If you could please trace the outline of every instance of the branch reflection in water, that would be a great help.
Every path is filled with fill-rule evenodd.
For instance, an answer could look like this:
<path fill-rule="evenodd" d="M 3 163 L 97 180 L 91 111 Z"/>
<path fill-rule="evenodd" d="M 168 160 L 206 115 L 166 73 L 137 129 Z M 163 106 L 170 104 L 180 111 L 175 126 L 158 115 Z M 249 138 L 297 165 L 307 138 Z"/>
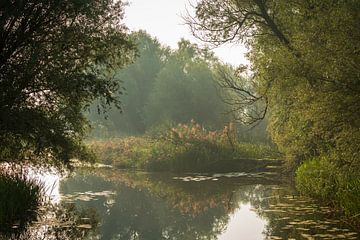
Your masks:
<path fill-rule="evenodd" d="M 29 166 L 24 167 L 16 166 L 16 168 L 9 166 L 1 166 L 6 168 L 8 174 L 19 174 L 29 181 L 41 185 L 41 200 L 40 205 L 35 207 L 35 212 L 30 214 L 35 216 L 27 222 L 19 225 L 16 221 L 6 229 L 1 228 L 0 236 L 0 240 L 10 239 L 23 240 L 37 240 L 41 239 L 46 240 L 57 240 L 94 239 L 98 239 L 96 231 L 99 224 L 99 220 L 95 209 L 87 208 L 79 208 L 74 204 L 61 202 L 61 197 L 59 188 L 62 175 L 54 169 L 46 170 Z"/>
<path fill-rule="evenodd" d="M 345 237 L 349 239 L 357 239 L 358 234 L 345 227 L 329 208 L 319 205 L 309 199 L 298 196 L 291 187 L 274 180 L 265 173 L 251 174 L 239 173 L 217 174 L 182 174 L 133 172 L 110 169 L 97 169 L 93 171 L 78 171 L 70 178 L 62 182 L 60 191 L 63 195 L 63 201 L 73 203 L 79 207 L 96 209 L 101 223 L 98 230 L 100 239 L 237 239 L 241 236 L 247 239 L 300 239 L 312 237 L 323 239 L 327 238 L 338 239 Z"/>

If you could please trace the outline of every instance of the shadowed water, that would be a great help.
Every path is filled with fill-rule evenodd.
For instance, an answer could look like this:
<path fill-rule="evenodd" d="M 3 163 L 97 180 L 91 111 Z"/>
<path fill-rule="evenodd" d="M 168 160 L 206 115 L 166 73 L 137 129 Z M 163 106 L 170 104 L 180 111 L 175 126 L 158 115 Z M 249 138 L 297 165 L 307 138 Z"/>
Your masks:
<path fill-rule="evenodd" d="M 95 210 L 99 219 L 98 227 L 92 230 L 96 239 L 144 239 L 148 240 L 173 239 L 220 239 L 225 240 L 244 239 L 358 239 L 359 235 L 347 228 L 327 207 L 318 205 L 310 199 L 299 197 L 292 188 L 270 179 L 276 178 L 265 173 L 251 174 L 238 173 L 218 174 L 178 174 L 130 172 L 108 169 L 97 169 L 93 171 L 78 171 L 60 184 L 61 202 L 72 203 L 79 208 Z"/>
<path fill-rule="evenodd" d="M 0 240 L 6 239 L 47 240 L 117 239 L 132 240 L 139 239 L 150 240 L 173 239 L 187 240 L 206 239 L 233 240 L 244 239 L 249 240 L 256 239 L 359 239 L 359 234 L 348 228 L 339 217 L 327 207 L 316 204 L 313 200 L 299 196 L 291 186 L 282 183 L 274 173 L 245 173 L 239 172 L 204 174 L 181 174 L 134 172 L 104 168 L 84 169 L 78 170 L 60 181 L 54 174 L 33 175 L 38 178 L 45 179 L 51 188 L 51 204 L 42 208 L 37 221 L 30 224 L 25 232 L 4 236 L 0 236 Z"/>

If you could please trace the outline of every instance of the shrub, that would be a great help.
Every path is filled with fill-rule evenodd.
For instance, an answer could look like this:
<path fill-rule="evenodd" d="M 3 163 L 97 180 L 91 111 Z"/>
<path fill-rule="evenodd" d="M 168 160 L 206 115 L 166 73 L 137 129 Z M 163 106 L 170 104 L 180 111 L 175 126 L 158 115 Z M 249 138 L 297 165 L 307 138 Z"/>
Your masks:
<path fill-rule="evenodd" d="M 360 176 L 358 172 L 349 170 L 344 167 L 337 166 L 331 159 L 330 155 L 312 159 L 305 162 L 296 170 L 296 188 L 302 193 L 316 198 L 340 208 L 351 221 L 359 223 L 360 221 Z"/>
<path fill-rule="evenodd" d="M 297 189 L 302 193 L 322 200 L 323 201 L 329 201 L 334 198 L 334 196 L 336 189 L 336 182 L 335 165 L 328 160 L 328 159 L 324 157 L 315 158 L 305 162 L 297 169 L 295 178 L 296 184 Z"/>
<path fill-rule="evenodd" d="M 157 133 L 152 132 L 151 136 L 120 138 L 103 141 L 95 141 L 89 142 L 90 146 L 102 162 L 121 168 L 131 168 L 151 170 L 182 171 L 204 171 L 215 170 L 224 165 L 224 161 L 235 160 L 248 159 L 271 158 L 277 158 L 276 152 L 269 146 L 265 145 L 257 145 L 237 142 L 234 124 L 230 124 L 226 126 L 221 130 L 213 131 L 206 129 L 193 120 L 187 124 L 179 124 L 175 127 L 164 130 L 164 129 Z"/>
<path fill-rule="evenodd" d="M 341 172 L 337 174 L 338 189 L 337 190 L 335 200 L 336 198 L 337 203 L 344 211 L 346 215 L 352 218 L 356 222 L 360 223 L 360 177 L 359 173 L 354 173 L 356 172 L 342 170 Z"/>

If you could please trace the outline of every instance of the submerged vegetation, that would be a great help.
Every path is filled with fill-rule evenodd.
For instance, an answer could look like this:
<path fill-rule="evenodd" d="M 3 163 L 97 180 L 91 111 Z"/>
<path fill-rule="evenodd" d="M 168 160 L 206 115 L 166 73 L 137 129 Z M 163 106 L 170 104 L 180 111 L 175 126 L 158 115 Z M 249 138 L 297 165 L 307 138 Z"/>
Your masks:
<path fill-rule="evenodd" d="M 99 222 L 96 213 L 90 208 L 79 208 L 73 204 L 68 203 L 66 204 L 58 203 L 53 199 L 53 195 L 58 193 L 54 192 L 56 184 L 50 185 L 37 177 L 32 170 L 40 170 L 31 166 L 26 166 L 11 164 L 0 164 L 1 171 L 0 178 L 0 240 L 19 240 L 23 239 L 34 240 L 42 239 L 67 240 L 80 240 L 89 235 L 94 234 Z M 46 170 L 42 169 L 39 173 Z"/>
<path fill-rule="evenodd" d="M 97 239 L 97 230 L 99 223 L 98 217 L 94 209 L 90 208 L 80 208 L 71 203 L 49 206 L 44 213 L 45 216 L 40 216 L 37 221 L 31 224 L 25 229 L 13 229 L 13 233 L 1 234 L 0 232 L 0 240 L 37 240 L 41 239 L 62 240 L 72 240 L 93 239 Z"/>
<path fill-rule="evenodd" d="M 268 145 L 262 144 L 241 143 L 237 141 L 234 123 L 230 124 L 221 130 L 210 131 L 193 121 L 188 124 L 179 124 L 175 127 L 155 135 L 150 135 L 139 137 L 117 138 L 106 140 L 94 140 L 89 142 L 89 145 L 93 150 L 100 160 L 107 164 L 122 168 L 134 168 L 152 170 L 185 171 L 222 171 L 222 169 L 227 169 L 231 171 L 229 164 L 233 166 L 232 162 L 244 163 L 243 170 L 249 170 L 249 167 L 257 167 L 255 162 L 249 166 L 246 164 L 246 160 L 252 159 L 256 160 L 273 159 L 278 159 L 281 155 L 274 149 Z"/>

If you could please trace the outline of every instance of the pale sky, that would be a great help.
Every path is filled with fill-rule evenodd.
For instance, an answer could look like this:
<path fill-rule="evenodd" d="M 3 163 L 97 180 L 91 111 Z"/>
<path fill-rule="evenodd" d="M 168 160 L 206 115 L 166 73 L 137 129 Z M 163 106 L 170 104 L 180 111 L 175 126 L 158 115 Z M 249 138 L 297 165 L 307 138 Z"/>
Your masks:
<path fill-rule="evenodd" d="M 131 31 L 144 30 L 151 35 L 156 37 L 161 43 L 171 47 L 173 49 L 177 47 L 177 42 L 182 38 L 186 39 L 199 44 L 203 44 L 192 36 L 188 26 L 184 25 L 184 21 L 180 15 L 185 15 L 186 7 L 190 10 L 188 0 L 128 0 L 129 4 L 125 10 L 125 24 Z M 246 48 L 240 45 L 228 44 L 229 45 L 219 47 L 213 50 L 221 61 L 235 65 L 244 64 L 248 64 L 248 62 L 245 58 Z"/>

